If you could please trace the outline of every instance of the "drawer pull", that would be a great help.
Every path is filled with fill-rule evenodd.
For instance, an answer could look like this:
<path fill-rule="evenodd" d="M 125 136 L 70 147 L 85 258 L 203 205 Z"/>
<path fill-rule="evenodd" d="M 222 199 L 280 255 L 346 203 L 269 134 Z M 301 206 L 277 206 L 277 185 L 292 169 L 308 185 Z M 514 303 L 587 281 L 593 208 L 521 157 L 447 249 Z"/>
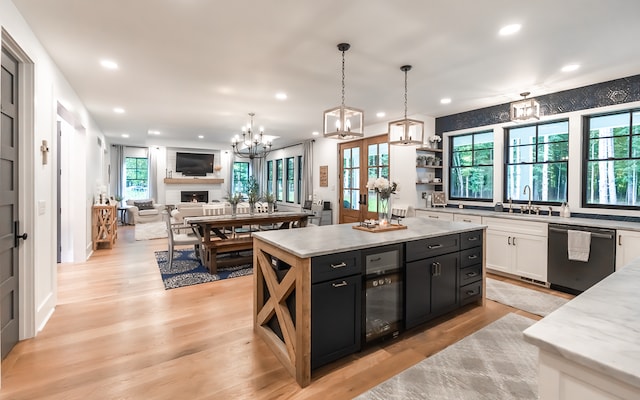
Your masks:
<path fill-rule="evenodd" d="M 479 237 L 470 237 L 466 240 L 471 241 L 475 241 L 479 239 Z"/>
<path fill-rule="evenodd" d="M 347 285 L 347 282 L 343 280 L 341 283 L 332 283 L 332 286 L 335 288 L 342 287 Z"/>
<path fill-rule="evenodd" d="M 428 249 L 434 249 L 441 248 L 444 246 L 441 244 L 437 244 L 435 245 L 427 245 Z"/>
<path fill-rule="evenodd" d="M 472 290 L 470 290 L 466 292 L 466 296 L 467 294 L 468 296 L 476 294 L 476 291 Z"/>
<path fill-rule="evenodd" d="M 463 219 L 463 222 L 466 222 L 471 223 L 472 221 L 468 219 Z"/>
<path fill-rule="evenodd" d="M 439 219 L 439 216 L 437 216 L 429 215 L 428 217 L 430 218 Z"/>
<path fill-rule="evenodd" d="M 468 258 L 470 260 L 478 258 L 478 255 L 476 254 L 472 255 L 469 255 Z"/>
<path fill-rule="evenodd" d="M 470 272 L 465 275 L 468 277 L 474 277 L 478 275 L 478 273 L 476 272 Z"/>
<path fill-rule="evenodd" d="M 335 269 L 345 267 L 348 265 L 344 262 L 339 263 L 341 264 L 331 264 L 331 268 Z"/>
<path fill-rule="evenodd" d="M 383 258 L 379 257 L 374 258 L 370 259 L 371 262 L 374 262 L 379 261 Z"/>

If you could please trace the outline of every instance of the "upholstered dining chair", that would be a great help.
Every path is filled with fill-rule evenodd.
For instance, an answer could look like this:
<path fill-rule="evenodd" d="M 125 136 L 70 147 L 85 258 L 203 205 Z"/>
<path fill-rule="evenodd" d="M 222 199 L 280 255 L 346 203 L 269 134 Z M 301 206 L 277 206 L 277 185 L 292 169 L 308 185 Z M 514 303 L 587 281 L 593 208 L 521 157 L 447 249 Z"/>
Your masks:
<path fill-rule="evenodd" d="M 196 232 L 194 228 L 190 225 L 179 224 L 171 222 L 171 218 L 169 214 L 165 212 L 163 216 L 166 223 L 167 234 L 168 238 L 168 257 L 169 269 L 172 269 L 173 258 L 176 247 L 187 246 L 194 246 L 196 257 L 201 260 L 201 255 L 200 250 L 202 241 L 200 237 Z"/>

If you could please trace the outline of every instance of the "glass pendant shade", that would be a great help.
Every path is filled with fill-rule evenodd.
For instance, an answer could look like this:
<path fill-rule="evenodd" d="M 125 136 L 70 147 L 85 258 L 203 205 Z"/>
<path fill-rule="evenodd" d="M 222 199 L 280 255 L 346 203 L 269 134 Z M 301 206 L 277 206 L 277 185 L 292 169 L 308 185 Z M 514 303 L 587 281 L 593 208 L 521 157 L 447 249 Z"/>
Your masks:
<path fill-rule="evenodd" d="M 516 102 L 511 103 L 510 108 L 510 117 L 511 121 L 515 121 L 519 122 L 531 120 L 540 120 L 540 106 L 539 102 L 534 99 L 529 99 L 525 98 L 531 93 L 525 92 L 520 94 L 524 97 L 524 99 Z"/>
<path fill-rule="evenodd" d="M 388 140 L 391 145 L 423 145 L 424 129 L 424 122 L 417 120 L 407 119 L 400 120 L 389 122 L 388 126 L 389 138 Z"/>
<path fill-rule="evenodd" d="M 340 139 L 347 139 L 363 137 L 364 135 L 363 129 L 364 119 L 364 114 L 362 110 L 346 106 L 338 106 L 324 112 L 324 132 L 324 137 L 330 137 Z"/>

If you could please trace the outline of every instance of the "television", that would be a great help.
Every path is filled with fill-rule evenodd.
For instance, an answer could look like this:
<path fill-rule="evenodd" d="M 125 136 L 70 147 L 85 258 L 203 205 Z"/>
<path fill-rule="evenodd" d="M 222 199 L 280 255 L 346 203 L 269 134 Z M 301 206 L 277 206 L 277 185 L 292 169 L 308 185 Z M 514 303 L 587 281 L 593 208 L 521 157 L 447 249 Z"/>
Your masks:
<path fill-rule="evenodd" d="M 180 172 L 186 176 L 206 176 L 207 173 L 213 173 L 214 161 L 214 154 L 189 153 L 181 152 L 176 152 L 176 172 Z"/>

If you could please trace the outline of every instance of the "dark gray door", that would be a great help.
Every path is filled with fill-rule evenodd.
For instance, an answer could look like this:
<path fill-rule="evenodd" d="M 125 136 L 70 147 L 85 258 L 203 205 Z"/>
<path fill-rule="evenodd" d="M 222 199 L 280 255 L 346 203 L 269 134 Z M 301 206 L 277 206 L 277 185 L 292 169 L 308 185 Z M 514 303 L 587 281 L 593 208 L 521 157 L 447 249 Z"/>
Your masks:
<path fill-rule="evenodd" d="M 18 249 L 19 241 L 17 237 L 19 228 L 18 217 L 18 89 L 18 62 L 2 48 L 1 68 L 0 99 L 1 120 L 0 131 L 0 320 L 1 358 L 5 357 L 17 342 L 19 337 L 18 329 L 19 325 L 18 316 L 19 283 L 18 278 Z"/>

